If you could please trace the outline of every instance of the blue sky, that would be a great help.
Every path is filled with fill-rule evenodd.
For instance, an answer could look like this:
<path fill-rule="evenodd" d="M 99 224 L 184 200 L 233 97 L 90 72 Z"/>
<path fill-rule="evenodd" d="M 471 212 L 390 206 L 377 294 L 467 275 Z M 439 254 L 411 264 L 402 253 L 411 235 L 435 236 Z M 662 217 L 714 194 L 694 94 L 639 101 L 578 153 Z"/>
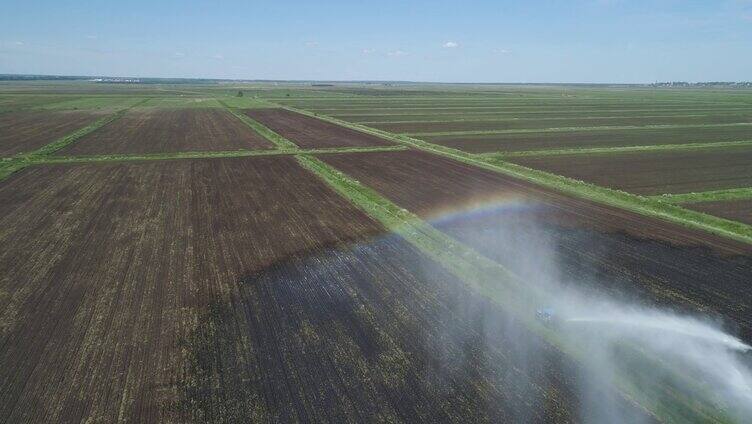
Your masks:
<path fill-rule="evenodd" d="M 403 80 L 457 82 L 644 82 L 663 81 L 752 80 L 752 0 L 684 1 L 675 0 L 443 1 L 388 1 L 374 2 L 342 1 L 189 1 L 133 0 L 129 2 L 4 0 L 0 17 L 0 73 L 14 73 L 173 77 L 364 80 Z"/>

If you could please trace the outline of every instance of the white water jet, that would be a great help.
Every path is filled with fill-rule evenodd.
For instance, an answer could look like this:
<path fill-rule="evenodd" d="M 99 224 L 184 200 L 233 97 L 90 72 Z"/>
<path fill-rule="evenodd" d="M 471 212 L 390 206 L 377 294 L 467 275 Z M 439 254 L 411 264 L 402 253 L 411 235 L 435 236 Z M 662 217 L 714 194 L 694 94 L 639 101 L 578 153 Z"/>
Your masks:
<path fill-rule="evenodd" d="M 641 313 L 637 312 L 630 314 L 619 314 L 606 317 L 602 316 L 580 317 L 565 319 L 569 323 L 582 323 L 598 325 L 618 331 L 633 332 L 643 331 L 645 332 L 666 333 L 670 335 L 681 336 L 710 344 L 715 344 L 733 351 L 745 352 L 752 348 L 736 337 L 729 335 L 718 329 L 694 320 L 694 319 L 655 313 Z"/>
<path fill-rule="evenodd" d="M 742 422 L 752 422 L 752 381 L 752 347 L 722 329 L 720 325 L 698 316 L 685 315 L 656 307 L 640 305 L 611 296 L 607 297 L 571 283 L 565 287 L 549 278 L 545 286 L 548 293 L 555 293 L 548 308 L 554 311 L 555 330 L 583 348 L 590 360 L 588 364 L 591 379 L 607 381 L 617 375 L 639 375 L 643 384 L 660 384 L 669 372 L 691 385 L 690 392 L 701 393 L 720 402 L 733 419 Z M 650 360 L 634 369 L 625 366 L 616 352 L 625 345 L 646 355 Z M 607 412 L 608 419 L 614 422 L 630 422 L 629 418 Z M 585 408 L 598 408 L 602 406 L 585 403 Z"/>
<path fill-rule="evenodd" d="M 700 313 L 678 313 L 667 308 L 648 304 L 634 298 L 635 293 L 621 293 L 620 287 L 629 287 L 629 283 L 609 281 L 610 276 L 595 269 L 584 267 L 572 272 L 571 258 L 584 259 L 569 251 L 559 249 L 560 235 L 549 226 L 538 225 L 534 220 L 523 219 L 534 209 L 522 210 L 500 207 L 482 209 L 482 214 L 472 212 L 460 214 L 441 222 L 456 236 L 498 260 L 535 293 L 541 293 L 539 311 L 553 311 L 552 330 L 583 353 L 585 359 L 579 385 L 579 419 L 584 422 L 635 423 L 639 415 L 619 407 L 617 402 L 610 401 L 603 389 L 607 385 L 631 377 L 637 391 L 674 383 L 679 391 L 686 388 L 690 402 L 703 399 L 719 405 L 733 422 L 752 422 L 752 347 L 723 328 L 721 323 L 705 317 Z M 541 359 L 533 347 L 535 343 L 519 336 L 515 341 L 516 349 L 526 352 L 523 368 Z M 601 256 L 606 260 L 617 253 L 608 250 L 612 245 L 594 243 L 588 256 Z M 639 354 L 631 356 L 624 356 L 624 349 Z M 586 236 L 581 236 L 581 243 L 586 244 Z M 569 254 L 565 262 L 562 252 Z M 639 282 L 635 281 L 634 287 L 639 288 Z M 589 275 L 581 270 L 591 270 Z"/>

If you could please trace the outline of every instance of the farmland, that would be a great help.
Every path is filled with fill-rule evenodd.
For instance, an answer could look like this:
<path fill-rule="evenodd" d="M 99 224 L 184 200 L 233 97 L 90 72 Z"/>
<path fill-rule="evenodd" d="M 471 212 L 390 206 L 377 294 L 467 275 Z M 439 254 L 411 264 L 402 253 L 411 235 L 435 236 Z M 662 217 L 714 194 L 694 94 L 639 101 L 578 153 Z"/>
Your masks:
<path fill-rule="evenodd" d="M 93 415 L 109 421 L 121 416 L 136 421 L 172 418 L 204 420 L 271 419 L 286 421 L 389 418 L 402 420 L 509 419 L 523 413 L 508 396 L 528 396 L 528 402 L 540 403 L 537 420 L 572 421 L 567 404 L 572 401 L 572 382 L 559 381 L 557 353 L 542 345 L 538 347 L 549 357 L 527 375 L 507 374 L 515 365 L 503 339 L 525 330 L 509 327 L 489 341 L 482 337 L 480 316 L 499 323 L 507 321 L 490 304 L 470 313 L 461 305 L 485 303 L 458 289 L 461 284 L 394 236 L 376 237 L 384 230 L 287 158 L 252 158 L 121 165 L 79 165 L 30 168 L 8 179 L 1 190 L 4 222 L 16 224 L 1 240 L 16 247 L 3 253 L 3 362 L 16 365 L 3 368 L 2 417 L 6 421 L 80 420 Z M 515 382 L 518 393 L 498 392 L 508 378 Z M 470 359 L 454 360 L 472 345 Z M 436 410 L 436 392 L 448 397 Z M 47 248 L 39 249 L 36 241 L 46 236 Z M 442 357 L 432 354 L 441 338 Z M 99 396 L 83 402 L 91 391 Z M 96 216 L 85 212 L 96 205 Z"/>
<path fill-rule="evenodd" d="M 654 351 L 631 338 L 607 349 L 619 364 L 603 373 L 604 357 L 593 358 L 592 340 L 566 327 L 538 322 L 535 310 L 576 293 L 712 321 L 743 343 L 752 343 L 752 232 L 749 225 L 752 95 L 744 90 L 662 90 L 639 87 L 337 84 L 320 88 L 301 84 L 232 83 L 118 85 L 75 83 L 0 84 L 0 148 L 0 258 L 0 418 L 0 422 L 607 422 L 615 416 L 627 422 L 744 422 L 745 417 L 708 379 L 695 386 L 698 371 L 673 357 L 653 363 Z"/>
<path fill-rule="evenodd" d="M 650 195 L 669 193 L 675 194 L 745 187 L 752 187 L 752 147 L 737 147 L 733 148 L 702 149 L 682 151 L 664 151 L 616 154 L 592 155 L 571 155 L 509 158 L 512 162 L 526 166 L 608 187 L 639 194 Z"/>
<path fill-rule="evenodd" d="M 435 220 L 438 228 L 482 252 L 486 252 L 511 269 L 516 269 L 513 251 L 534 242 L 535 237 L 550 241 L 555 254 L 563 263 L 562 271 L 568 280 L 587 282 L 593 274 L 599 276 L 596 289 L 642 297 L 645 301 L 654 301 L 692 308 L 710 309 L 739 325 L 742 335 L 752 340 L 752 321 L 747 320 L 752 294 L 745 286 L 752 276 L 752 260 L 743 261 L 728 258 L 752 252 L 749 247 L 663 223 L 584 201 L 576 200 L 530 186 L 523 182 L 416 152 L 395 152 L 367 154 L 346 154 L 327 156 L 323 160 L 375 189 L 398 205 L 413 211 L 425 218 Z M 509 227 L 527 228 L 530 239 L 518 234 L 514 245 L 498 246 L 498 240 L 510 231 Z M 498 205 L 499 210 L 479 215 L 470 213 L 478 205 Z M 459 216 L 452 219 L 443 219 L 443 214 L 456 209 L 469 211 L 467 217 Z M 671 268 L 647 265 L 654 262 L 672 264 Z M 724 281 L 724 287 L 715 287 L 716 278 Z M 513 204 L 512 210 L 505 210 L 504 204 Z M 666 244 L 677 246 L 669 249 Z"/>
<path fill-rule="evenodd" d="M 686 205 L 687 208 L 707 213 L 713 215 L 717 215 L 729 219 L 743 222 L 752 225 L 752 199 L 748 199 L 744 200 L 732 200 L 734 201 L 725 200 L 702 202 Z"/>
<path fill-rule="evenodd" d="M 58 152 L 63 155 L 146 153 L 190 151 L 201 150 L 230 150 L 271 148 L 272 144 L 239 121 L 233 116 L 222 109 L 160 109 L 144 108 L 130 111 L 121 118 L 102 129 L 83 138 L 76 143 Z"/>
<path fill-rule="evenodd" d="M 659 108 L 655 109 L 645 108 L 634 108 L 605 110 L 597 109 L 586 109 L 574 110 L 567 108 L 543 110 L 532 108 L 526 108 L 521 110 L 492 108 L 488 107 L 442 108 L 427 109 L 423 108 L 397 108 L 358 110 L 346 109 L 338 110 L 314 109 L 316 112 L 358 123 L 388 124 L 409 123 L 417 126 L 423 123 L 442 123 L 456 121 L 474 121 L 478 122 L 493 121 L 526 120 L 544 120 L 559 121 L 577 119 L 606 119 L 611 118 L 618 119 L 648 117 L 681 117 L 716 116 L 720 114 L 733 117 L 748 114 L 750 109 L 735 108 L 725 109 L 721 107 L 709 109 L 705 108 L 695 108 L 675 109 Z"/>
<path fill-rule="evenodd" d="M 16 154 L 35 150 L 49 143 L 62 136 L 87 125 L 96 119 L 96 115 L 87 113 L 67 112 L 15 112 L 0 115 L 0 156 L 11 156 Z"/>
<path fill-rule="evenodd" d="M 14 363 L 15 367 L 3 367 L 2 420 L 58 421 L 98 415 L 110 421 L 122 413 L 136 421 L 150 419 L 180 394 L 175 377 L 189 380 L 181 348 L 212 305 L 239 288 L 239 281 L 320 247 L 333 247 L 379 231 L 378 226 L 310 177 L 289 159 L 242 160 L 172 162 L 165 164 L 95 166 L 61 166 L 30 169 L 12 177 L 2 188 L 4 229 L 3 244 L 16 246 L 3 252 L 3 363 Z M 99 399 L 84 405 L 80 400 L 88 392 L 99 393 Z M 50 235 L 43 250 L 37 245 L 45 234 Z M 226 191 L 226 187 L 246 187 L 250 190 Z M 93 206 L 100 210 L 95 215 L 87 212 Z M 263 180 L 270 191 L 261 190 Z M 60 380 L 60 386 L 45 383 Z"/>
<path fill-rule="evenodd" d="M 575 119 L 558 117 L 554 118 L 535 117 L 531 118 L 516 118 L 492 120 L 457 120 L 446 122 L 423 122 L 367 123 L 372 127 L 395 133 L 418 133 L 509 130 L 522 129 L 526 130 L 555 127 L 566 128 L 574 128 L 604 126 L 643 126 L 666 125 L 707 125 L 752 122 L 752 115 L 685 115 L 675 116 L 653 115 L 632 117 L 612 116 L 604 116 L 594 116 Z"/>
<path fill-rule="evenodd" d="M 375 146 L 389 144 L 382 139 L 364 134 L 282 109 L 252 109 L 247 111 L 246 115 L 303 148 L 339 147 L 348 146 Z"/>
<path fill-rule="evenodd" d="M 424 137 L 426 141 L 474 153 L 505 151 L 538 151 L 561 148 L 618 147 L 662 144 L 666 145 L 699 142 L 707 143 L 746 140 L 752 139 L 752 126 L 709 126 L 711 127 L 624 129 L 600 130 L 595 127 L 584 130 L 549 131 L 537 132 L 532 131 L 495 134 L 438 135 Z"/>

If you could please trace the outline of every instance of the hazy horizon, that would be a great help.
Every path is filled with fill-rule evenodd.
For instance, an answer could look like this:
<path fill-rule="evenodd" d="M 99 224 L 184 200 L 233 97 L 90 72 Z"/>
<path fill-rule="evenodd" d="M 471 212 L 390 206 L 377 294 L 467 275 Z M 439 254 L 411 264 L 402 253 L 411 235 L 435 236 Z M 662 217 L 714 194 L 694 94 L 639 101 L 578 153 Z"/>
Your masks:
<path fill-rule="evenodd" d="M 150 83 L 154 80 L 164 80 L 168 82 L 174 80 L 199 81 L 211 81 L 249 83 L 290 83 L 294 84 L 303 83 L 360 84 L 399 84 L 408 85 L 412 84 L 427 85 L 494 85 L 503 86 L 507 85 L 520 86 L 585 86 L 589 85 L 598 86 L 634 86 L 677 83 L 690 84 L 733 84 L 738 83 L 749 84 L 752 79 L 716 81 L 706 80 L 691 81 L 675 80 L 640 82 L 621 82 L 617 81 L 607 82 L 541 82 L 531 81 L 527 82 L 507 81 L 479 81 L 475 82 L 459 81 L 427 81 L 405 80 L 356 80 L 334 79 L 275 79 L 253 78 L 222 78 L 200 77 L 155 77 L 147 75 L 89 75 L 22 73 L 0 73 L 0 76 L 10 76 L 31 77 L 27 79 L 9 79 L 0 81 L 7 82 L 56 81 L 59 77 L 59 81 L 88 81 L 88 79 L 138 80 Z M 50 77 L 55 79 L 44 79 L 44 77 Z M 128 81 L 111 81 L 115 83 Z"/>

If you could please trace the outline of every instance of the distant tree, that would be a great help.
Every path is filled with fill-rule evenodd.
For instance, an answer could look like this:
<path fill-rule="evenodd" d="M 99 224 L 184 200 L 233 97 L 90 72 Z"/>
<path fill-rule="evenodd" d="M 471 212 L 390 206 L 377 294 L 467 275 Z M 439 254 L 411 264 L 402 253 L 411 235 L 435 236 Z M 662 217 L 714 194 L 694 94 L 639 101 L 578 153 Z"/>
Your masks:
<path fill-rule="evenodd" d="M 286 93 L 286 97 L 290 97 L 290 94 L 288 93 Z"/>
<path fill-rule="evenodd" d="M 242 90 L 239 90 L 237 94 L 236 93 L 236 97 L 242 97 L 244 96 L 244 92 L 243 94 Z"/>

